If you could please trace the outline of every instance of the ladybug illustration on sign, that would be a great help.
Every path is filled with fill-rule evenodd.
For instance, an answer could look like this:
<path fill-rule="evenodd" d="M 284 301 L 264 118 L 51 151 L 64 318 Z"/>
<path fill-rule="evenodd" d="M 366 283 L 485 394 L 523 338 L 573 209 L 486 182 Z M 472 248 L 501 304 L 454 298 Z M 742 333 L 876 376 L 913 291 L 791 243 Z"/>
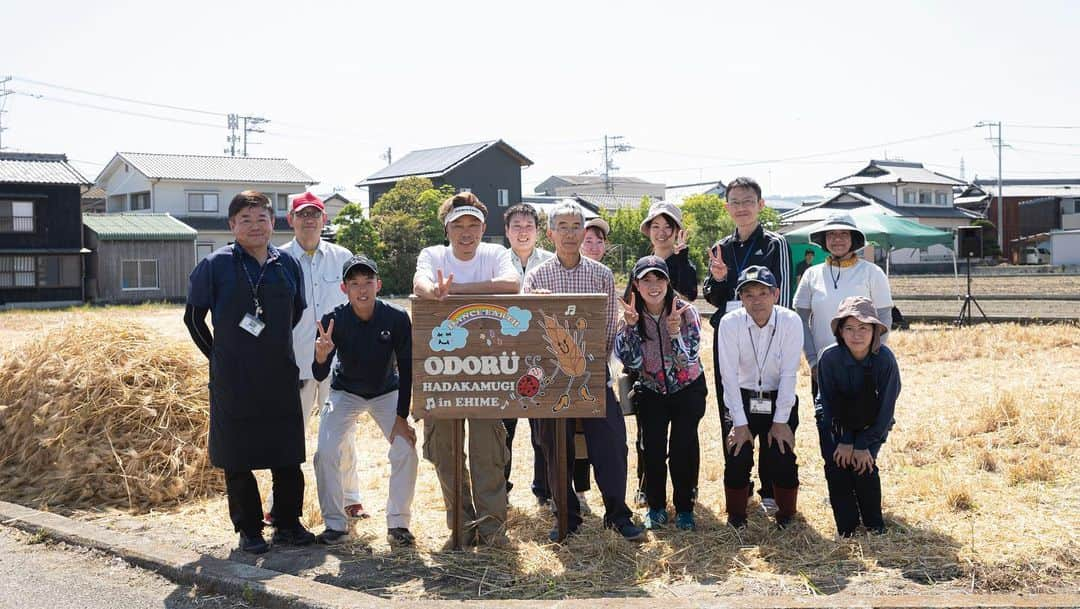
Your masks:
<path fill-rule="evenodd" d="M 535 406 L 536 402 L 535 397 L 539 395 L 543 386 L 544 372 L 542 368 L 538 366 L 532 366 L 516 381 L 516 392 L 511 394 L 511 399 L 519 403 L 524 409 L 530 405 Z"/>

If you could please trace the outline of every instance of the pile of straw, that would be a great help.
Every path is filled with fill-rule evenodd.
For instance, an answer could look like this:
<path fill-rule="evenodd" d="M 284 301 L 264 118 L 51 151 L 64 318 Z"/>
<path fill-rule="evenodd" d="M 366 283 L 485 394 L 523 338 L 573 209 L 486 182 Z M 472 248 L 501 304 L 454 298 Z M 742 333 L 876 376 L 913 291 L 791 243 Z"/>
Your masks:
<path fill-rule="evenodd" d="M 0 355 L 0 492 L 6 499 L 33 505 L 80 507 L 120 507 L 140 512 L 221 491 L 222 481 L 209 464 L 206 446 L 208 415 L 206 360 L 182 344 L 172 342 L 136 323 L 95 317 L 61 325 Z"/>

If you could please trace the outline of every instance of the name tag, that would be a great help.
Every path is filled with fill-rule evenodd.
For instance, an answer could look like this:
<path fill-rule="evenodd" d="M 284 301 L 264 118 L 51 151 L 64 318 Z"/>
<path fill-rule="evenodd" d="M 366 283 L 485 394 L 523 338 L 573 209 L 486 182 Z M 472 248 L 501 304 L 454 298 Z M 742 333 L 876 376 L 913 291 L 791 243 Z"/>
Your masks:
<path fill-rule="evenodd" d="M 240 327 L 252 335 L 258 337 L 265 327 L 265 323 L 249 313 L 247 313 L 239 324 Z"/>
<path fill-rule="evenodd" d="M 739 300 L 731 300 L 726 303 L 725 314 L 738 309 L 742 307 L 742 302 Z"/>
<path fill-rule="evenodd" d="M 771 414 L 772 410 L 772 401 L 767 398 L 756 398 L 752 397 L 750 400 L 750 414 Z"/>

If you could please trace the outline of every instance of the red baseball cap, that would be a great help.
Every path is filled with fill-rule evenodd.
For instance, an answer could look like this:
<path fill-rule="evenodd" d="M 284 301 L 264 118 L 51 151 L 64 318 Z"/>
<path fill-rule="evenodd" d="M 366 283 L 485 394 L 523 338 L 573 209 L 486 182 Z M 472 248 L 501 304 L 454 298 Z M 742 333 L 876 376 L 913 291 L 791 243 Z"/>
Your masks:
<path fill-rule="evenodd" d="M 307 207 L 315 207 L 320 210 L 325 212 L 324 202 L 315 195 L 309 192 L 304 192 L 293 199 L 291 206 L 291 214 Z"/>

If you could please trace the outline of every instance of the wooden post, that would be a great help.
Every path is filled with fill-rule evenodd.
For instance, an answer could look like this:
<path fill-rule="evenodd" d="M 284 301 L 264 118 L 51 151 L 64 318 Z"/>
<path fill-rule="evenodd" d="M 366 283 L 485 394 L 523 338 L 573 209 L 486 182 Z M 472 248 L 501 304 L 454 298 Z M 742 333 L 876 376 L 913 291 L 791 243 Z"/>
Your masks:
<path fill-rule="evenodd" d="M 454 467 L 453 479 L 454 495 L 452 510 L 452 545 L 454 550 L 462 550 L 463 508 L 463 472 L 465 419 L 451 419 L 452 434 L 451 450 Z"/>
<path fill-rule="evenodd" d="M 567 467 L 567 419 L 559 417 L 555 422 L 556 479 L 554 482 L 553 495 L 556 501 L 558 520 L 558 539 L 561 543 L 567 536 L 569 531 L 568 522 L 568 490 Z"/>

